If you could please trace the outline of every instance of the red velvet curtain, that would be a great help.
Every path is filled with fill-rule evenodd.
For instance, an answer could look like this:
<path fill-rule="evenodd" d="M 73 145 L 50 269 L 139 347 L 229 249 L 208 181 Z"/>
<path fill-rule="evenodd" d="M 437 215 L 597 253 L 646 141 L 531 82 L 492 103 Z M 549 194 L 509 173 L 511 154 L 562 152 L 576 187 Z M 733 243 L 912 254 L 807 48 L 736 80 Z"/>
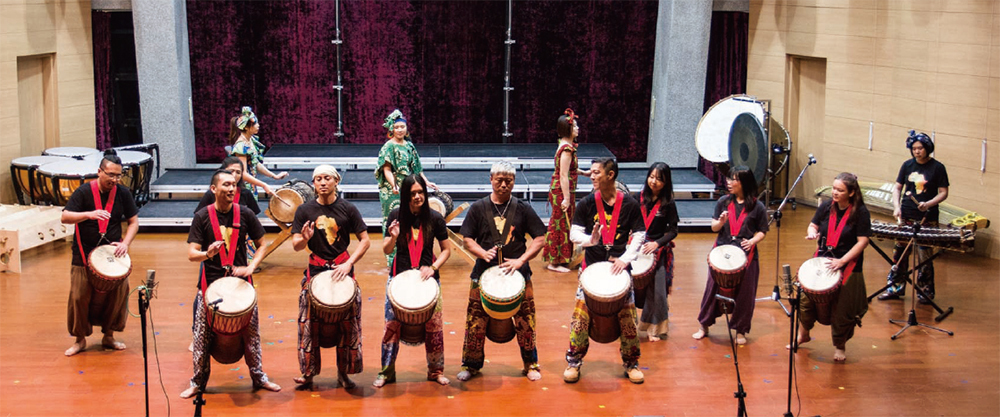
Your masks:
<path fill-rule="evenodd" d="M 415 142 L 466 143 L 502 143 L 504 98 L 504 44 L 507 28 L 507 1 L 392 1 L 360 0 L 341 3 L 343 102 L 343 130 L 348 143 L 380 143 L 386 139 L 382 120 L 396 107 L 407 116 Z M 252 106 L 262 122 L 261 137 L 265 143 L 334 143 L 337 117 L 336 72 L 334 1 L 291 1 L 271 2 L 187 0 L 187 7 L 198 163 L 220 161 L 227 143 L 228 121 L 245 105 Z M 656 1 L 518 1 L 514 2 L 510 108 L 510 143 L 556 142 L 555 121 L 567 106 L 581 115 L 581 142 L 605 143 L 622 161 L 645 161 L 657 8 Z"/>
<path fill-rule="evenodd" d="M 112 99 L 111 78 L 111 13 L 101 11 L 92 11 L 92 26 L 94 74 L 96 145 L 98 149 L 106 149 L 112 147 L 113 129 L 111 122 L 111 103 Z"/>
<path fill-rule="evenodd" d="M 742 12 L 729 12 L 715 11 L 712 15 L 712 19 L 704 104 L 704 111 L 708 110 L 713 104 L 730 95 L 737 94 L 744 94 L 746 90 L 749 20 L 749 14 Z M 705 175 L 720 187 L 725 188 L 725 178 L 720 170 L 711 162 L 699 157 L 699 171 Z"/>

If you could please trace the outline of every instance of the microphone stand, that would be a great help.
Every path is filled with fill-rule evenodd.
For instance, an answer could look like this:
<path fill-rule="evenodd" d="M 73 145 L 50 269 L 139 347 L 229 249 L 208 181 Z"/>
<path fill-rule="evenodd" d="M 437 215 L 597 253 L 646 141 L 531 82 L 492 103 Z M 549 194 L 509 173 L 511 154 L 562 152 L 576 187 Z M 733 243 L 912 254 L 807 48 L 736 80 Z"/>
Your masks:
<path fill-rule="evenodd" d="M 719 296 L 715 296 L 723 310 L 726 320 L 726 326 L 729 336 L 734 364 L 736 370 L 737 384 L 737 390 L 734 394 L 734 396 L 738 401 L 738 417 L 743 417 L 747 415 L 747 411 L 745 399 L 747 395 L 742 384 L 737 355 L 737 348 L 733 334 L 733 331 L 730 327 L 730 322 L 727 304 L 733 302 L 733 300 L 728 298 Z"/>
<path fill-rule="evenodd" d="M 193 402 L 195 406 L 194 417 L 202 417 L 202 406 L 206 404 L 203 395 L 207 385 L 207 377 L 199 388 L 194 401 Z M 217 301 L 212 307 L 212 313 L 209 319 L 209 327 L 208 331 L 213 331 L 210 329 L 214 329 L 214 321 L 219 307 Z M 203 302 L 206 302 L 203 294 Z M 208 354 L 206 352 L 202 354 Z"/>
<path fill-rule="evenodd" d="M 153 280 L 154 271 L 148 271 L 147 285 L 139 287 L 138 296 L 138 305 L 140 317 L 141 328 L 142 348 L 144 371 L 145 405 L 145 416 L 149 417 L 149 379 L 148 375 L 147 338 L 147 332 L 146 328 L 147 316 L 146 314 L 149 307 L 149 303 L 154 285 L 149 285 Z"/>
<path fill-rule="evenodd" d="M 791 309 L 790 320 L 790 339 L 789 346 L 787 395 L 786 412 L 782 415 L 785 417 L 793 417 L 791 410 L 792 393 L 794 373 L 794 359 L 798 349 L 797 340 L 799 326 L 797 321 L 800 309 L 801 286 L 796 284 L 794 287 L 796 292 L 795 297 L 789 297 Z"/>

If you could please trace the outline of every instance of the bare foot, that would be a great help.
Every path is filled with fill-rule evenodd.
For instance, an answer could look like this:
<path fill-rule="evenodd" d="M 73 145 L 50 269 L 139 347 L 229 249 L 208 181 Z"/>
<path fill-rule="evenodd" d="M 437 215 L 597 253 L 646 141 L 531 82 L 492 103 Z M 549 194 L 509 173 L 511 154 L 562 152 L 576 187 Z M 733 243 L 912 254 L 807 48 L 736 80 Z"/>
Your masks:
<path fill-rule="evenodd" d="M 384 386 L 388 383 L 392 383 L 396 381 L 395 380 L 394 376 L 393 378 L 386 377 L 382 375 L 378 375 L 376 379 L 373 383 L 373 387 L 380 388 Z"/>
<path fill-rule="evenodd" d="M 548 270 L 559 273 L 567 273 L 571 270 L 565 267 L 566 266 L 550 264 L 546 266 Z"/>
<path fill-rule="evenodd" d="M 802 345 L 812 340 L 811 337 L 807 331 L 805 332 L 801 332 L 798 336 L 797 341 L 797 345 Z M 790 345 L 786 345 L 786 349 L 791 349 Z"/>
<path fill-rule="evenodd" d="M 450 384 L 450 380 L 443 375 L 439 375 L 435 378 L 430 378 L 429 376 L 428 380 L 434 381 L 440 384 L 441 385 L 445 385 L 445 386 Z"/>
<path fill-rule="evenodd" d="M 102 340 L 102 347 L 106 350 L 123 350 L 127 348 L 124 342 L 118 341 L 113 338 L 114 337 L 106 334 Z"/>
<path fill-rule="evenodd" d="M 356 387 L 356 383 L 349 378 L 347 374 L 338 373 L 338 381 L 344 389 L 352 389 Z"/>
<path fill-rule="evenodd" d="M 313 376 L 301 376 L 293 378 L 293 381 L 297 384 L 303 385 L 310 384 L 313 382 Z"/>
<path fill-rule="evenodd" d="M 191 386 L 190 387 L 181 393 L 180 396 L 183 399 L 188 399 L 193 397 L 200 391 L 198 386 Z"/>
<path fill-rule="evenodd" d="M 190 343 L 188 347 L 189 352 L 193 352 L 194 350 L 194 345 L 193 341 Z"/>
<path fill-rule="evenodd" d="M 835 352 L 834 353 L 833 358 L 835 362 L 845 362 L 846 360 L 846 353 L 845 349 L 837 348 L 835 348 Z"/>
<path fill-rule="evenodd" d="M 648 340 L 651 342 L 656 342 L 662 340 L 657 335 L 653 334 L 648 334 Z"/>
<path fill-rule="evenodd" d="M 279 392 L 281 389 L 281 387 L 275 383 L 269 381 L 259 386 L 259 388 L 274 392 Z"/>
<path fill-rule="evenodd" d="M 531 369 L 526 372 L 526 376 L 529 381 L 536 381 L 540 379 L 541 375 L 539 371 L 535 369 Z"/>
<path fill-rule="evenodd" d="M 745 335 L 741 333 L 737 333 L 735 340 L 736 344 L 739 345 L 743 345 L 747 344 L 747 339 Z"/>
<path fill-rule="evenodd" d="M 692 335 L 693 338 L 697 340 L 703 339 L 704 337 L 708 335 L 708 328 L 701 326 L 701 328 L 697 332 Z"/>
<path fill-rule="evenodd" d="M 72 356 L 82 351 L 86 348 L 86 338 L 80 338 L 63 353 L 67 356 Z"/>

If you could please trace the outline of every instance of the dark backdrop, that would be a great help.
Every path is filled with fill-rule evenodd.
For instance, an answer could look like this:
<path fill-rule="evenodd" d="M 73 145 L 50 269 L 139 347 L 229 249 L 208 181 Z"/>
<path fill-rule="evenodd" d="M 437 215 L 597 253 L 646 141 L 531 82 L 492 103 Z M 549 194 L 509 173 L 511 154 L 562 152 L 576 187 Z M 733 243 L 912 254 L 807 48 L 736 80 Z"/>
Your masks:
<path fill-rule="evenodd" d="M 713 11 L 712 19 L 705 92 L 704 113 L 717 102 L 733 94 L 745 94 L 746 88 L 748 53 L 749 13 L 733 12 Z M 720 167 L 699 156 L 699 171 L 714 182 L 718 188 L 725 189 L 725 178 L 723 170 L 727 170 L 729 166 Z"/>
<path fill-rule="evenodd" d="M 341 2 L 344 141 L 351 143 L 380 143 L 386 138 L 380 124 L 392 109 L 399 107 L 407 117 L 416 143 L 502 143 L 504 54 L 507 25 L 507 1 L 368 1 Z M 334 143 L 337 117 L 336 83 L 335 16 L 334 1 L 187 1 L 187 6 L 198 163 L 220 161 L 227 143 L 228 121 L 244 105 L 251 105 L 262 122 L 261 137 L 265 143 Z M 555 143 L 555 120 L 568 105 L 581 116 L 581 142 L 605 143 L 622 161 L 645 161 L 657 7 L 656 1 L 603 1 L 518 1 L 514 3 L 510 127 L 513 143 Z"/>

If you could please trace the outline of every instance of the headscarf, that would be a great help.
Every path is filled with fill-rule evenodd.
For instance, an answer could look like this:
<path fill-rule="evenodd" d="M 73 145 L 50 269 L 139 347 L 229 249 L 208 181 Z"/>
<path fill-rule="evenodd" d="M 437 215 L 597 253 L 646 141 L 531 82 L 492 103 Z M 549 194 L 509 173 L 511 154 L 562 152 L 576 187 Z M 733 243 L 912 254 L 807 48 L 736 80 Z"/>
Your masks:
<path fill-rule="evenodd" d="M 329 175 L 339 181 L 341 177 L 337 170 L 333 165 L 324 164 L 316 167 L 313 172 L 312 177 L 314 180 L 317 176 L 324 175 Z"/>
<path fill-rule="evenodd" d="M 906 140 L 906 147 L 912 151 L 912 147 L 914 143 L 919 141 L 923 145 L 929 156 L 929 154 L 934 152 L 934 143 L 929 136 L 924 133 L 918 133 L 914 130 L 910 130 L 908 138 Z"/>
<path fill-rule="evenodd" d="M 256 125 L 257 119 L 250 106 L 242 107 L 241 115 L 237 119 L 236 124 L 239 130 L 244 130 L 248 122 L 252 120 Z"/>
<path fill-rule="evenodd" d="M 406 123 L 407 122 L 401 111 L 399 109 L 395 109 L 385 120 L 383 127 L 388 130 L 388 136 L 392 138 L 392 133 L 394 124 L 398 122 Z"/>

